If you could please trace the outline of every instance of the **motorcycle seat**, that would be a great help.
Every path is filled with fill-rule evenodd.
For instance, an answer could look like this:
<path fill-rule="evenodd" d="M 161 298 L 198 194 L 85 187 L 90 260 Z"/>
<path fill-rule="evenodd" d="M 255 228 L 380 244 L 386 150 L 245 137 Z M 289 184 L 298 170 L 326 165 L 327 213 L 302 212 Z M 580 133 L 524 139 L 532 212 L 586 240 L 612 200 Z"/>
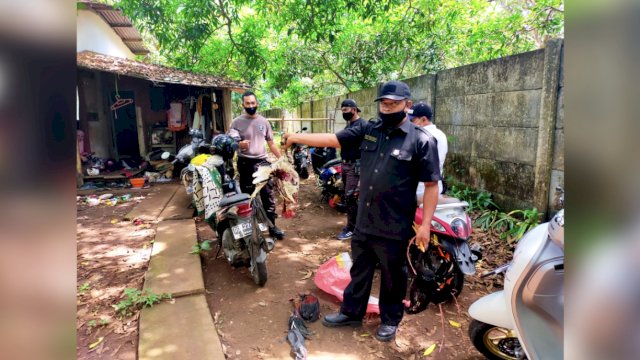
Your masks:
<path fill-rule="evenodd" d="M 250 199 L 250 195 L 243 193 L 238 193 L 240 194 L 235 194 L 230 196 L 226 196 L 222 199 L 220 203 L 220 207 L 224 207 L 232 205 L 246 201 Z"/>
<path fill-rule="evenodd" d="M 457 198 L 446 196 L 445 197 L 444 195 L 439 197 L 437 206 L 436 207 L 436 211 L 441 210 L 461 207 L 465 208 L 469 206 L 468 202 L 464 201 L 462 201 Z"/>
<path fill-rule="evenodd" d="M 457 198 L 452 197 L 444 195 L 440 196 L 439 195 L 438 204 L 438 205 L 442 204 L 446 204 L 457 203 L 461 201 Z"/>
<path fill-rule="evenodd" d="M 323 165 L 323 168 L 325 168 L 336 165 L 341 163 L 342 160 L 337 158 L 329 161 Z"/>

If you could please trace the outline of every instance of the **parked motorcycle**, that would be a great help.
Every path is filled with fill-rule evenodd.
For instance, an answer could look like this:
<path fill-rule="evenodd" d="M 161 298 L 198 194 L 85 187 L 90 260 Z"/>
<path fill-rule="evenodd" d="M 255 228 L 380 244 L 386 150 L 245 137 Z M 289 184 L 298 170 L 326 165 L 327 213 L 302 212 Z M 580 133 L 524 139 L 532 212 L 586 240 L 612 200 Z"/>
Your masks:
<path fill-rule="evenodd" d="M 505 272 L 504 290 L 487 295 L 474 302 L 469 309 L 470 316 L 474 319 L 470 324 L 468 333 L 475 348 L 489 359 L 557 359 L 563 358 L 564 252 L 564 210 L 560 210 L 550 222 L 541 224 L 527 232 L 517 243 L 512 262 L 482 275 L 484 277 Z"/>
<path fill-rule="evenodd" d="M 321 200 L 328 203 L 331 207 L 336 209 L 341 212 L 346 212 L 347 207 L 344 200 L 344 186 L 342 178 L 342 167 L 340 159 L 334 159 L 324 164 L 316 178 L 318 187 L 321 189 Z"/>
<path fill-rule="evenodd" d="M 429 303 L 439 304 L 458 296 L 462 292 L 464 281 L 464 275 L 475 275 L 475 262 L 482 258 L 479 248 L 472 249 L 467 242 L 472 231 L 471 221 L 466 211 L 469 204 L 456 198 L 441 195 L 431 222 L 431 238 L 427 247 L 423 253 L 415 246 L 411 246 L 409 250 L 409 258 L 414 274 L 410 287 L 410 306 L 407 310 L 408 313 L 417 313 L 426 309 Z M 423 210 L 421 203 L 416 210 L 414 222 L 418 226 L 422 225 Z"/>
<path fill-rule="evenodd" d="M 242 193 L 238 182 L 234 179 L 233 156 L 237 148 L 237 144 L 229 135 L 218 135 L 213 139 L 211 147 L 213 155 L 218 155 L 223 159 L 214 166 L 220 175 L 223 196 L 213 220 L 207 222 L 216 233 L 219 240 L 218 254 L 222 250 L 227 261 L 234 267 L 249 267 L 249 271 L 255 283 L 260 286 L 264 286 L 268 279 L 267 260 L 267 254 L 275 247 L 275 242 L 267 230 L 271 224 L 267 217 L 259 195 L 252 199 L 249 194 Z M 195 171 L 191 165 L 186 171 L 191 172 Z"/>
<path fill-rule="evenodd" d="M 293 164 L 296 171 L 299 175 L 301 179 L 308 179 L 309 175 L 308 166 L 310 157 L 309 152 L 308 146 L 301 144 L 294 143 L 291 148 L 293 155 Z M 296 133 L 300 133 L 306 131 L 308 127 L 304 127 Z"/>
<path fill-rule="evenodd" d="M 189 134 L 192 138 L 191 142 L 181 147 L 177 154 L 175 156 L 172 162 L 174 165 L 174 171 L 177 173 L 181 173 L 189 164 L 191 160 L 197 155 L 203 153 L 210 153 L 210 145 L 205 142 L 204 137 L 204 133 L 198 129 L 190 129 Z M 162 158 L 169 158 L 170 154 L 166 151 Z"/>
<path fill-rule="evenodd" d="M 337 157 L 336 153 L 336 149 L 331 147 L 313 147 L 309 149 L 311 155 L 312 167 L 314 172 L 316 176 L 320 175 L 323 170 L 328 163 L 328 162 L 333 160 Z"/>

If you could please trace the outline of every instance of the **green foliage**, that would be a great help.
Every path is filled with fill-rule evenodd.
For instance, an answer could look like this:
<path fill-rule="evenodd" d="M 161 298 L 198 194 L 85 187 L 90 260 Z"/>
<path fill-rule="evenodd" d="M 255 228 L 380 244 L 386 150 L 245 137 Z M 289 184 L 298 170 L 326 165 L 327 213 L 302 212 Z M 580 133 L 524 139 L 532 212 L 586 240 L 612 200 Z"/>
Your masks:
<path fill-rule="evenodd" d="M 499 209 L 499 206 L 492 200 L 492 196 L 489 192 L 483 191 L 479 191 L 481 192 L 478 192 L 474 201 L 474 208 L 480 210 L 485 210 L 490 208 Z"/>
<path fill-rule="evenodd" d="M 468 202 L 470 211 L 476 210 L 481 212 L 475 221 L 474 224 L 484 231 L 492 230 L 500 233 L 500 237 L 507 240 L 510 243 L 517 241 L 529 230 L 539 224 L 541 215 L 536 208 L 521 210 L 514 210 L 508 213 L 502 212 L 497 204 L 492 199 L 491 193 L 484 191 L 475 190 L 460 183 L 456 183 L 453 179 L 450 178 L 446 181 L 451 184 L 448 194 L 452 196 Z"/>
<path fill-rule="evenodd" d="M 540 220 L 540 214 L 536 208 L 531 209 L 521 210 L 515 210 L 509 213 L 512 217 L 515 215 L 520 215 L 516 218 L 514 226 L 510 230 L 505 233 L 503 233 L 502 238 L 506 238 L 510 244 L 518 240 L 529 230 L 539 224 Z"/>
<path fill-rule="evenodd" d="M 291 108 L 312 98 L 334 95 L 376 85 L 382 81 L 415 76 L 448 68 L 541 48 L 546 38 L 563 36 L 564 17 L 562 0 L 539 0 L 512 2 L 437 0 L 361 0 L 290 0 L 286 1 L 268 0 L 120 0 L 117 4 L 145 34 L 152 35 L 155 40 L 151 45 L 157 49 L 150 58 L 170 65 L 189 70 L 211 73 L 245 81 L 255 87 L 263 108 L 274 106 Z"/>
<path fill-rule="evenodd" d="M 192 251 L 189 253 L 194 254 L 200 254 L 201 252 L 211 250 L 210 240 L 206 240 L 204 241 L 196 244 L 192 246 Z"/>
<path fill-rule="evenodd" d="M 498 215 L 498 210 L 487 210 L 483 212 L 482 212 L 475 221 L 475 225 L 479 227 L 484 231 L 486 231 L 490 229 L 492 225 L 496 220 Z"/>
<path fill-rule="evenodd" d="M 529 230 L 539 224 L 541 215 L 536 208 L 522 210 L 514 210 L 508 213 L 500 212 L 497 210 L 484 210 L 475 221 L 475 225 L 480 227 L 483 231 L 492 230 L 501 233 L 500 238 L 505 239 L 510 243 L 517 241 Z"/>
<path fill-rule="evenodd" d="M 87 281 L 86 283 L 82 284 L 78 289 L 78 294 L 82 295 L 83 294 L 87 291 L 90 290 L 91 286 Z"/>
<path fill-rule="evenodd" d="M 469 203 L 469 211 L 479 210 L 482 211 L 489 209 L 499 209 L 499 207 L 492 199 L 491 193 L 484 191 L 479 191 L 463 185 L 464 184 L 456 184 L 451 186 L 448 192 L 449 195 L 465 201 Z"/>
<path fill-rule="evenodd" d="M 171 299 L 171 295 L 166 293 L 158 294 L 148 291 L 143 291 L 136 289 L 128 288 L 124 290 L 125 298 L 117 304 L 113 306 L 118 314 L 126 317 L 132 315 L 136 311 L 146 307 L 150 307 L 164 299 Z"/>
<path fill-rule="evenodd" d="M 102 318 L 99 323 L 94 319 L 88 321 L 87 324 L 88 330 L 91 330 L 99 326 L 105 326 L 109 324 L 109 320 L 104 318 Z"/>

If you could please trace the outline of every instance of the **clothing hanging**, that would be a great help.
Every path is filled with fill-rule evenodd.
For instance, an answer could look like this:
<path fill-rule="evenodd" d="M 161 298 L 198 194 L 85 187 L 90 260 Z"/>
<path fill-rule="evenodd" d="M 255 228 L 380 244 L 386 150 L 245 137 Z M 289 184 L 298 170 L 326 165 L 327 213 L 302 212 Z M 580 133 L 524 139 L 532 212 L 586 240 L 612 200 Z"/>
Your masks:
<path fill-rule="evenodd" d="M 196 110 L 194 114 L 193 120 L 193 124 L 192 128 L 202 130 L 202 101 L 201 97 L 199 97 L 196 103 Z"/>
<path fill-rule="evenodd" d="M 169 130 L 175 132 L 183 130 L 186 128 L 186 124 L 184 120 L 183 114 L 183 104 L 180 102 L 170 102 L 170 108 L 167 112 L 168 122 L 168 126 Z"/>

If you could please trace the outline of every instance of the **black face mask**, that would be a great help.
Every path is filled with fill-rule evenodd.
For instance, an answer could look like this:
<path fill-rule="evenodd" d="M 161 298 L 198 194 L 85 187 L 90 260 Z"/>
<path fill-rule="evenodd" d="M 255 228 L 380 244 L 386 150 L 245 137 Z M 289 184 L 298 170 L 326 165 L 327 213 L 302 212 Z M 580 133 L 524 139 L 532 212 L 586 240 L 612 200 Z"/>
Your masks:
<path fill-rule="evenodd" d="M 402 111 L 387 114 L 379 113 L 379 117 L 380 117 L 385 127 L 394 127 L 398 125 L 406 116 L 406 114 L 404 110 L 400 110 Z"/>
<path fill-rule="evenodd" d="M 257 109 L 257 107 L 244 107 L 244 110 L 248 113 L 246 114 L 253 115 L 256 113 Z"/>
<path fill-rule="evenodd" d="M 342 115 L 343 119 L 349 121 L 353 118 L 354 114 L 350 112 L 348 113 L 342 113 Z"/>

